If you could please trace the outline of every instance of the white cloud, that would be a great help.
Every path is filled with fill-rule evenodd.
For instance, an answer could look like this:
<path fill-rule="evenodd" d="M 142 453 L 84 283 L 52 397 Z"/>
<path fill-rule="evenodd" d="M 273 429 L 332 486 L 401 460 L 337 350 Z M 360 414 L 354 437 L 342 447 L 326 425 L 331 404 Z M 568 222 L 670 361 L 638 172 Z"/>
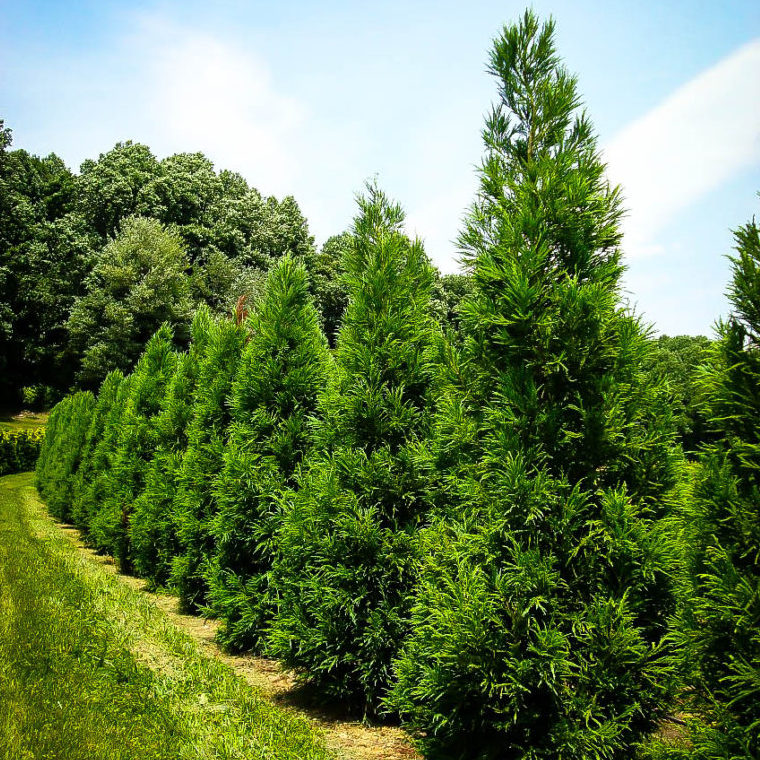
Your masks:
<path fill-rule="evenodd" d="M 152 125 L 149 145 L 159 153 L 202 150 L 221 168 L 231 168 L 249 178 L 263 192 L 281 195 L 292 193 L 298 166 L 292 148 L 294 138 L 306 119 L 305 109 L 294 99 L 276 90 L 268 66 L 254 54 L 197 30 L 182 27 L 155 16 L 141 16 L 137 33 L 130 36 L 133 60 L 138 61 L 141 69 L 140 78 L 147 94 L 143 101 L 145 110 L 144 121 Z"/>
<path fill-rule="evenodd" d="M 655 241 L 657 232 L 680 211 L 750 166 L 760 163 L 760 37 L 740 48 L 677 90 L 661 104 L 623 130 L 605 148 L 609 177 L 615 183 L 621 184 L 629 214 L 625 221 L 625 247 L 630 256 L 658 255 L 665 249 Z"/>

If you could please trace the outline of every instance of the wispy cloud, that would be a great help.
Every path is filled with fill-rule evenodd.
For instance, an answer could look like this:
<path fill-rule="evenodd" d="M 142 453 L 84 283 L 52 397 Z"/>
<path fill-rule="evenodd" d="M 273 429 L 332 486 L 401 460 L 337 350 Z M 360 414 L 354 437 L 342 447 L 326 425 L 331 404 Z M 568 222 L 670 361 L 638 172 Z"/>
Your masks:
<path fill-rule="evenodd" d="M 232 168 L 255 180 L 262 190 L 279 195 L 291 193 L 298 168 L 292 149 L 295 134 L 302 129 L 306 117 L 305 110 L 298 101 L 275 89 L 269 67 L 251 51 L 242 49 L 196 29 L 182 27 L 157 16 L 141 16 L 132 40 L 142 70 L 141 78 L 146 88 L 146 118 L 153 125 L 155 148 L 160 151 L 164 144 L 167 152 L 202 149 L 221 168 Z"/>
<path fill-rule="evenodd" d="M 679 212 L 742 171 L 760 163 L 760 37 L 740 48 L 680 88 L 658 106 L 628 126 L 607 145 L 605 150 L 610 179 L 622 186 L 629 214 L 625 222 L 625 248 L 630 256 L 654 255 L 664 251 L 657 241 L 657 232 Z"/>

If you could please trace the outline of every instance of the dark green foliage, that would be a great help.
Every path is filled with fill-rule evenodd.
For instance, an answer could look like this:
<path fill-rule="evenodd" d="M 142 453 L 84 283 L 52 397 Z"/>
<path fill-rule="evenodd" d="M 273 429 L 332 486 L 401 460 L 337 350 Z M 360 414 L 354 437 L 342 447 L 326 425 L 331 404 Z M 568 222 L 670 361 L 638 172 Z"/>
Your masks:
<path fill-rule="evenodd" d="M 442 402 L 438 428 L 440 460 L 446 485 L 440 497 L 441 517 L 422 537 L 424 564 L 413 615 L 413 632 L 395 666 L 398 680 L 390 700 L 431 756 L 454 758 L 630 758 L 635 741 L 655 726 L 669 699 L 671 662 L 662 641 L 673 605 L 671 540 L 657 518 L 664 512 L 662 497 L 673 482 L 670 426 L 662 390 L 641 372 L 649 343 L 638 322 L 619 308 L 619 197 L 606 183 L 590 122 L 579 110 L 575 79 L 562 68 L 553 46 L 554 26 L 527 12 L 519 24 L 505 28 L 494 44 L 489 66 L 499 86 L 499 101 L 487 120 L 480 192 L 459 239 L 473 274 L 474 292 L 460 308 L 465 336 L 461 357 L 449 353 L 450 386 Z"/>
<path fill-rule="evenodd" d="M 461 331 L 461 306 L 463 302 L 473 291 L 473 277 L 468 274 L 448 274 L 436 277 L 431 300 L 431 308 L 435 317 L 446 331 L 454 336 L 458 336 Z"/>
<path fill-rule="evenodd" d="M 141 189 L 159 174 L 159 163 L 147 146 L 129 141 L 118 143 L 110 152 L 100 155 L 97 161 L 87 160 L 82 163 L 79 185 L 82 212 L 87 221 L 103 240 L 114 236 L 127 218 L 138 213 L 138 201 Z"/>
<path fill-rule="evenodd" d="M 91 531 L 98 536 L 98 545 L 116 558 L 122 571 L 130 571 L 132 567 L 131 548 L 129 538 L 129 524 L 135 500 L 144 487 L 146 470 L 155 450 L 158 440 L 156 420 L 167 383 L 173 372 L 176 360 L 172 345 L 172 330 L 164 324 L 150 339 L 131 377 L 129 393 L 120 420 L 115 452 L 108 475 L 111 481 L 97 515 L 90 524 Z"/>
<path fill-rule="evenodd" d="M 342 265 L 347 249 L 354 243 L 351 234 L 346 232 L 327 239 L 319 252 L 314 258 L 310 270 L 310 289 L 314 296 L 315 304 L 321 316 L 322 326 L 331 348 L 335 347 L 336 339 L 343 315 L 348 302 L 348 292 L 342 276 Z"/>
<path fill-rule="evenodd" d="M 681 336 L 671 337 L 662 335 L 655 341 L 646 367 L 654 377 L 655 382 L 667 381 L 672 399 L 672 409 L 673 419 L 679 439 L 685 452 L 693 454 L 705 443 L 710 440 L 710 433 L 700 389 L 700 370 L 707 359 L 710 342 L 705 336 Z"/>
<path fill-rule="evenodd" d="M 117 370 L 108 374 L 101 385 L 85 439 L 83 445 L 80 464 L 76 475 L 73 491 L 71 512 L 72 522 L 81 530 L 86 532 L 89 528 L 88 517 L 84 507 L 86 500 L 84 496 L 86 490 L 92 480 L 100 475 L 100 469 L 102 462 L 95 456 L 104 434 L 111 410 L 116 401 L 119 388 L 124 379 L 123 374 Z"/>
<path fill-rule="evenodd" d="M 48 442 L 41 454 L 36 473 L 37 486 L 45 499 L 52 514 L 60 520 L 70 520 L 72 501 L 78 469 L 96 402 L 92 393 L 85 391 L 67 397 L 60 402 L 51 414 L 51 424 Z"/>
<path fill-rule="evenodd" d="M 130 371 L 150 335 L 165 320 L 173 324 L 180 340 L 187 339 L 180 327 L 195 304 L 206 304 L 217 314 L 228 314 L 241 296 L 257 297 L 271 263 L 288 253 L 316 272 L 314 242 L 295 199 L 264 197 L 232 171 L 216 172 L 210 160 L 200 153 L 178 153 L 159 161 L 146 146 L 128 141 L 84 164 L 76 177 L 55 154 L 42 159 L 20 150 L 10 151 L 11 133 L 0 120 L 0 389 L 5 397 L 20 403 L 22 387 L 49 386 L 57 399 L 75 381 L 94 390 L 111 367 Z M 126 231 L 135 215 L 153 220 L 154 228 L 149 241 Z M 168 228 L 169 237 L 186 252 L 167 256 L 166 232 L 158 233 L 159 224 Z M 324 304 L 328 321 L 335 317 L 335 300 L 328 296 Z M 332 283 L 327 279 L 322 291 L 332 293 Z"/>
<path fill-rule="evenodd" d="M 410 592 L 418 556 L 415 532 L 430 508 L 430 459 L 424 446 L 430 422 L 430 394 L 435 372 L 431 359 L 435 325 L 428 311 L 433 272 L 419 241 L 412 242 L 402 233 L 403 211 L 372 186 L 367 197 L 359 200 L 360 213 L 354 224 L 354 245 L 347 247 L 343 266 L 350 299 L 337 340 L 336 368 L 320 401 L 321 420 L 315 427 L 317 449 L 299 481 L 299 490 L 286 497 L 290 503 L 280 539 L 274 579 L 281 600 L 272 635 L 272 648 L 288 666 L 305 671 L 304 677 L 366 711 L 373 711 L 390 682 L 390 664 L 407 629 Z"/>
<path fill-rule="evenodd" d="M 288 255 L 273 265 L 263 297 L 248 325 L 252 336 L 245 348 L 231 392 L 232 420 L 223 468 L 215 487 L 218 514 L 212 526 L 217 546 L 209 577 L 211 607 L 224 623 L 218 638 L 233 649 L 260 649 L 265 626 L 273 614 L 274 601 L 270 586 L 270 574 L 281 517 L 278 496 L 281 490 L 294 485 L 294 475 L 309 444 L 308 419 L 315 413 L 317 396 L 326 383 L 328 364 L 327 344 L 320 328 L 318 314 L 309 298 L 306 270 Z"/>
<path fill-rule="evenodd" d="M 0 119 L 0 395 L 8 401 L 19 402 L 21 386 L 50 385 L 63 390 L 73 377 L 74 364 L 62 355 L 67 339 L 64 324 L 74 298 L 83 292 L 83 281 L 91 264 L 96 237 L 87 229 L 83 219 L 75 213 L 75 177 L 56 155 L 40 158 L 21 150 L 10 151 L 10 131 L 4 128 Z"/>
<path fill-rule="evenodd" d="M 91 473 L 89 480 L 83 481 L 78 486 L 75 511 L 78 516 L 78 523 L 84 531 L 86 540 L 95 547 L 101 550 L 107 550 L 109 543 L 97 528 L 98 515 L 104 504 L 112 496 L 114 483 L 111 473 L 118 454 L 118 443 L 121 432 L 121 422 L 125 412 L 133 377 L 130 375 L 120 380 L 115 391 L 115 397 L 107 413 L 101 436 L 95 446 L 89 466 Z M 120 373 L 115 373 L 115 377 L 119 377 Z"/>
<path fill-rule="evenodd" d="M 187 432 L 192 412 L 192 401 L 196 390 L 199 368 L 206 349 L 211 321 L 210 312 L 204 308 L 196 312 L 191 329 L 192 340 L 189 352 L 178 357 L 171 380 L 168 384 L 159 415 L 155 422 L 156 438 L 155 450 L 145 477 L 145 488 L 135 501 L 130 526 L 130 536 L 137 574 L 147 579 L 153 587 L 165 586 L 168 581 L 172 560 L 179 550 L 174 524 L 173 509 L 178 471 L 187 446 Z"/>
<path fill-rule="evenodd" d="M 186 270 L 188 263 L 181 241 L 177 235 L 163 228 L 160 223 L 148 218 L 131 217 L 123 221 L 119 234 L 103 250 L 88 280 L 86 295 L 76 301 L 68 321 L 72 348 L 82 355 L 79 379 L 81 383 L 97 387 L 108 372 L 114 369 L 129 370 L 141 354 L 150 336 L 165 322 L 175 329 L 180 342 L 184 341 L 191 308 Z"/>
<path fill-rule="evenodd" d="M 678 638 L 684 648 L 693 709 L 705 717 L 705 725 L 693 735 L 696 758 L 752 758 L 760 756 L 760 518 L 760 290 L 760 230 L 754 220 L 735 232 L 737 255 L 732 259 L 733 277 L 728 294 L 734 309 L 727 322 L 718 324 L 718 338 L 711 352 L 711 360 L 702 381 L 715 442 L 702 454 L 692 502 L 688 503 L 684 523 L 684 534 L 690 583 Z"/>
<path fill-rule="evenodd" d="M 44 441 L 44 429 L 10 431 L 0 430 L 0 476 L 34 469 Z"/>
<path fill-rule="evenodd" d="M 216 508 L 213 490 L 215 479 L 222 468 L 230 420 L 230 412 L 227 401 L 246 338 L 246 331 L 242 326 L 227 318 L 210 325 L 207 346 L 198 369 L 198 381 L 187 436 L 188 443 L 178 473 L 173 508 L 176 535 L 179 551 L 172 563 L 171 583 L 177 588 L 183 608 L 194 610 L 206 603 L 208 590 L 207 579 L 208 565 L 214 553 L 214 543 L 212 529 Z"/>

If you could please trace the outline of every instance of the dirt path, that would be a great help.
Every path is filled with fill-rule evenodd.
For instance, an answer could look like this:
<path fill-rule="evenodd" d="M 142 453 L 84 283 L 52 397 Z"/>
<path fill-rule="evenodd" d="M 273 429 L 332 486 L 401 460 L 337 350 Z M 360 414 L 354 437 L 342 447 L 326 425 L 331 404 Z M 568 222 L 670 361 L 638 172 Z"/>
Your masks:
<path fill-rule="evenodd" d="M 314 696 L 307 690 L 297 685 L 293 677 L 281 669 L 277 661 L 248 655 L 233 655 L 223 652 L 214 641 L 218 625 L 216 621 L 180 613 L 177 598 L 167 594 L 155 594 L 148 591 L 142 579 L 118 574 L 113 558 L 98 554 L 84 545 L 78 530 L 70 526 L 59 524 L 59 529 L 75 546 L 84 555 L 118 577 L 120 581 L 143 593 L 179 628 L 194 639 L 206 653 L 224 662 L 251 685 L 279 706 L 304 716 L 323 732 L 328 747 L 344 760 L 421 760 L 421 756 L 413 749 L 406 733 L 396 726 L 370 726 L 349 717 L 337 709 L 330 709 L 316 704 Z"/>

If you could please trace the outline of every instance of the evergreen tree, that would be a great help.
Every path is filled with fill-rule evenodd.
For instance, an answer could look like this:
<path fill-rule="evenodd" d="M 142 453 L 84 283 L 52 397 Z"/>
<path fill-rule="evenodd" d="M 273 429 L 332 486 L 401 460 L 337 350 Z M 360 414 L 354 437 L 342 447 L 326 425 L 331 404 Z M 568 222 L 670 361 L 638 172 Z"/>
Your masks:
<path fill-rule="evenodd" d="M 143 354 L 134 370 L 116 444 L 116 449 L 109 473 L 110 483 L 107 496 L 90 528 L 99 536 L 100 547 L 115 556 L 122 572 L 130 572 L 132 567 L 129 537 L 129 524 L 135 500 L 144 487 L 146 468 L 157 444 L 156 419 L 166 386 L 174 368 L 176 357 L 172 344 L 172 329 L 164 324 L 148 341 Z"/>
<path fill-rule="evenodd" d="M 209 579 L 212 609 L 224 622 L 218 638 L 233 649 L 261 649 L 262 637 L 275 603 L 270 588 L 270 573 L 282 514 L 277 497 L 282 489 L 294 486 L 294 475 L 309 444 L 308 419 L 315 413 L 317 396 L 325 384 L 328 364 L 327 344 L 319 326 L 319 316 L 310 299 L 305 268 L 288 255 L 272 266 L 262 299 L 249 323 L 251 338 L 244 351 L 231 392 L 232 423 L 222 471 L 215 487 L 218 514 L 213 524 L 216 548 Z"/>
<path fill-rule="evenodd" d="M 103 436 L 110 411 L 116 400 L 118 389 L 124 378 L 123 374 L 118 371 L 113 371 L 107 375 L 99 391 L 96 404 L 84 442 L 81 460 L 73 486 L 72 503 L 72 521 L 81 530 L 86 531 L 88 527 L 86 515 L 83 510 L 83 504 L 82 497 L 87 486 L 93 478 L 97 476 L 95 456 L 97 448 Z"/>
<path fill-rule="evenodd" d="M 69 397 L 65 397 L 53 407 L 49 415 L 46 426 L 45 437 L 35 467 L 35 485 L 44 500 L 48 494 L 47 490 L 49 481 L 49 469 L 55 459 L 63 427 L 63 418 L 67 412 L 67 408 L 70 403 Z"/>
<path fill-rule="evenodd" d="M 360 212 L 354 224 L 354 244 L 346 248 L 344 267 L 349 300 L 337 341 L 336 369 L 319 401 L 322 419 L 314 429 L 318 449 L 299 481 L 299 490 L 286 496 L 291 505 L 284 521 L 274 576 L 281 604 L 273 625 L 271 648 L 284 662 L 333 695 L 352 698 L 367 711 L 374 711 L 390 680 L 390 664 L 407 629 L 410 590 L 418 557 L 415 533 L 430 508 L 430 460 L 425 445 L 430 419 L 430 393 L 434 375 L 431 350 L 435 334 L 428 303 L 434 274 L 419 241 L 412 242 L 402 233 L 403 211 L 372 186 L 367 197 L 359 200 Z"/>
<path fill-rule="evenodd" d="M 447 470 L 439 520 L 422 537 L 425 559 L 413 614 L 413 630 L 396 665 L 397 680 L 390 701 L 432 756 L 451 758 L 630 758 L 632 743 L 655 726 L 669 696 L 671 662 L 662 643 L 673 602 L 669 563 L 673 547 L 659 519 L 663 511 L 662 495 L 672 484 L 669 424 L 661 390 L 641 372 L 649 343 L 637 320 L 619 309 L 619 195 L 606 183 L 591 124 L 580 109 L 575 79 L 564 70 L 555 51 L 553 22 L 542 24 L 528 11 L 517 25 L 506 27 L 494 43 L 489 69 L 498 81 L 499 99 L 486 123 L 480 191 L 459 240 L 473 275 L 473 293 L 460 308 L 465 336 L 462 355 L 449 362 L 451 385 L 442 401 L 438 428 L 440 466 Z"/>
<path fill-rule="evenodd" d="M 174 525 L 172 507 L 176 491 L 177 474 L 187 445 L 187 433 L 192 411 L 192 400 L 196 389 L 199 369 L 206 349 L 211 322 L 209 309 L 201 308 L 195 315 L 191 329 L 192 342 L 188 352 L 178 357 L 172 378 L 167 387 L 156 424 L 156 447 L 145 477 L 145 488 L 135 501 L 130 527 L 130 535 L 137 574 L 146 578 L 153 587 L 165 586 L 168 581 L 172 560 L 179 550 Z"/>
<path fill-rule="evenodd" d="M 182 606 L 188 610 L 196 610 L 206 603 L 208 590 L 207 580 L 208 564 L 214 553 L 212 525 L 217 505 L 213 495 L 213 484 L 222 468 L 230 418 L 230 412 L 227 401 L 246 338 L 246 332 L 241 325 L 228 318 L 211 324 L 208 337 L 208 346 L 198 370 L 198 380 L 187 437 L 188 442 L 177 477 L 177 487 L 172 509 L 175 534 L 180 548 L 172 563 L 171 582 L 178 590 Z"/>
<path fill-rule="evenodd" d="M 92 393 L 87 391 L 73 394 L 65 399 L 56 407 L 57 411 L 55 424 L 51 429 L 50 449 L 46 454 L 46 460 L 38 478 L 41 493 L 46 501 L 51 514 L 57 518 L 66 521 L 70 519 L 73 488 L 78 467 L 81 461 L 86 436 L 95 406 L 95 399 Z"/>
<path fill-rule="evenodd" d="M 83 483 L 83 487 L 78 494 L 77 507 L 80 524 L 85 532 L 85 539 L 96 548 L 102 551 L 110 551 L 111 544 L 98 528 L 98 516 L 103 506 L 113 493 L 114 480 L 112 476 L 112 471 L 118 455 L 118 444 L 122 428 L 122 420 L 124 416 L 134 375 L 128 375 L 121 380 L 116 391 L 115 399 L 108 412 L 102 435 L 93 452 L 91 466 L 92 475 L 89 481 Z"/>
<path fill-rule="evenodd" d="M 701 447 L 712 440 L 706 415 L 701 398 L 700 381 L 702 366 L 707 360 L 711 341 L 703 336 L 692 336 L 684 335 L 672 337 L 661 334 L 653 344 L 653 349 L 647 364 L 648 371 L 653 375 L 655 382 L 668 382 L 673 412 L 673 419 L 681 445 L 688 456 L 694 457 Z"/>
<path fill-rule="evenodd" d="M 760 756 L 760 515 L 760 300 L 760 229 L 754 220 L 735 232 L 737 255 L 732 258 L 733 280 L 727 293 L 734 309 L 728 320 L 718 325 L 718 339 L 712 349 L 712 360 L 702 382 L 715 442 L 702 454 L 694 492 L 684 523 L 690 585 L 678 638 L 685 650 L 691 689 L 687 692 L 693 707 L 705 717 L 705 724 L 694 733 L 694 758 L 755 758 Z"/>

